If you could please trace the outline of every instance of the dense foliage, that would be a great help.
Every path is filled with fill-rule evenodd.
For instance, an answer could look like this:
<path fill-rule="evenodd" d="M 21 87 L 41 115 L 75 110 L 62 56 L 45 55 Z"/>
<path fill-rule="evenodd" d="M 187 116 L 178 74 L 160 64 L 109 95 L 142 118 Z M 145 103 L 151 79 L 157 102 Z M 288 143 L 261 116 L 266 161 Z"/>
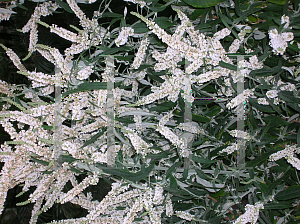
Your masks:
<path fill-rule="evenodd" d="M 11 138 L 1 145 L 0 157 L 3 164 L 0 177 L 0 203 L 5 211 L 7 192 L 17 187 L 22 188 L 17 197 L 22 199 L 17 206 L 32 205 L 30 223 L 245 223 L 299 223 L 300 163 L 298 156 L 300 152 L 300 100 L 299 95 L 300 1 L 270 0 L 266 1 L 222 0 L 164 0 L 91 1 L 87 2 L 71 0 L 41 1 L 27 3 L 37 5 L 23 26 L 16 31 L 28 36 L 28 51 L 21 61 L 13 48 L 0 44 L 17 69 L 17 74 L 26 77 L 26 84 L 16 84 L 0 81 L 1 102 L 0 123 Z M 29 9 L 26 2 L 11 2 L 0 10 L 0 21 L 13 19 Z M 68 15 L 73 24 L 66 24 L 62 21 L 52 22 L 59 14 Z M 59 37 L 62 43 L 59 48 L 46 39 L 47 35 Z M 43 58 L 44 62 L 36 62 L 33 57 Z M 26 63 L 30 60 L 32 65 L 26 68 Z M 34 70 L 29 67 L 37 64 Z"/>

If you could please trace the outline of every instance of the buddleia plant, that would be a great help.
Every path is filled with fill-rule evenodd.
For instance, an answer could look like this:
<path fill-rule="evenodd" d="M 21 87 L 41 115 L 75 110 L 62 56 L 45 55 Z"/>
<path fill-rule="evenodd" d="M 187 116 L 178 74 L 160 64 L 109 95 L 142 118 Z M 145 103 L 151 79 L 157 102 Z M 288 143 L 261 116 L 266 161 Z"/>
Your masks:
<path fill-rule="evenodd" d="M 0 115 L 2 125 L 12 140 L 1 144 L 1 161 L 5 163 L 1 171 L 1 187 L 0 202 L 3 206 L 8 190 L 21 184 L 22 190 L 18 197 L 32 189 L 28 199 L 16 205 L 33 204 L 30 223 L 38 223 L 40 214 L 46 214 L 53 206 L 70 204 L 83 208 L 82 217 L 70 217 L 65 208 L 65 218 L 53 217 L 52 223 L 257 223 L 297 221 L 299 151 L 298 116 L 299 107 L 298 86 L 299 61 L 298 55 L 298 4 L 286 2 L 282 8 L 281 3 L 232 1 L 215 1 L 210 4 L 200 1 L 127 1 L 122 14 L 113 12 L 113 6 L 107 2 L 88 2 L 98 7 L 91 19 L 82 10 L 79 2 L 68 0 L 41 3 L 36 7 L 32 16 L 21 31 L 29 34 L 29 52 L 25 60 L 31 57 L 33 52 L 38 52 L 55 67 L 53 75 L 27 70 L 16 53 L 5 46 L 0 45 L 17 68 L 18 73 L 27 77 L 32 84 L 16 86 L 1 81 L 1 89 L 3 105 Z M 49 15 L 60 8 L 75 14 L 79 21 L 79 26 L 70 25 L 69 29 L 45 22 L 42 18 Z M 72 43 L 63 51 L 38 41 L 38 30 L 40 26 Z M 106 195 L 101 196 L 91 189 L 101 189 L 102 180 L 109 184 Z M 265 18 L 271 15 L 273 19 L 270 23 Z"/>

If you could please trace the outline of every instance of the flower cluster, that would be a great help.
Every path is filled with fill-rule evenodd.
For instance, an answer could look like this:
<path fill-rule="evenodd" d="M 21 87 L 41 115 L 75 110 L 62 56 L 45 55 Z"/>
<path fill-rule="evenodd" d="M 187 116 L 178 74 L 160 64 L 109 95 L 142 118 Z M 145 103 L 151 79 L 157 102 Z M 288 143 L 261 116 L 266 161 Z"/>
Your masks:
<path fill-rule="evenodd" d="M 135 69 L 138 69 L 144 59 L 146 54 L 146 50 L 149 43 L 148 39 L 146 37 L 145 39 L 141 41 L 138 51 L 132 64 L 131 67 Z"/>
<path fill-rule="evenodd" d="M 227 153 L 228 155 L 231 154 L 239 149 L 239 147 L 237 143 L 233 143 L 233 144 L 220 151 L 219 153 Z"/>
<path fill-rule="evenodd" d="M 246 100 L 247 99 L 251 96 L 255 95 L 254 94 L 253 90 L 249 89 L 247 89 L 243 91 L 244 92 L 240 94 L 233 99 L 225 106 L 230 109 L 231 109 L 236 107 L 241 104 L 244 104 Z"/>
<path fill-rule="evenodd" d="M 139 14 L 131 13 L 143 20 L 151 31 L 146 34 L 135 34 L 134 25 L 113 29 L 112 41 L 109 30 L 99 25 L 97 19 L 107 10 L 112 11 L 106 4 L 103 12 L 97 11 L 93 19 L 89 19 L 77 4 L 80 0 L 67 0 L 67 4 L 79 19 L 81 28 L 73 27 L 75 33 L 54 24 L 50 25 L 40 21 L 40 17 L 49 15 L 58 8 L 58 4 L 50 1 L 39 4 L 28 22 L 22 29 L 24 33 L 30 31 L 29 52 L 38 51 L 42 56 L 55 65 L 55 75 L 27 70 L 17 55 L 11 50 L 0 44 L 21 74 L 31 81 L 30 87 L 18 87 L 0 81 L 0 90 L 3 95 L 0 116 L 0 124 L 12 139 L 0 146 L 0 162 L 4 163 L 0 176 L 0 207 L 4 205 L 8 190 L 23 183 L 23 193 L 34 189 L 27 200 L 17 205 L 34 204 L 30 223 L 38 223 L 37 217 L 57 203 L 78 205 L 87 211 L 86 217 L 56 221 L 51 223 L 135 223 L 164 223 L 168 219 L 178 222 L 197 222 L 210 212 L 213 196 L 206 193 L 224 191 L 229 178 L 241 177 L 256 181 L 245 170 L 234 170 L 227 164 L 221 164 L 223 153 L 231 154 L 241 148 L 241 143 L 234 143 L 234 139 L 223 132 L 228 131 L 231 136 L 249 141 L 261 133 L 261 127 L 252 131 L 231 130 L 236 119 L 227 111 L 242 107 L 252 116 L 247 124 L 253 129 L 268 117 L 259 110 L 283 109 L 275 107 L 265 107 L 254 104 L 248 109 L 245 102 L 250 97 L 258 97 L 257 103 L 267 105 L 272 101 L 276 105 L 286 97 L 281 91 L 292 91 L 296 97 L 299 68 L 296 63 L 300 61 L 298 56 L 291 61 L 286 57 L 284 66 L 278 69 L 296 78 L 292 84 L 287 77 L 284 83 L 279 76 L 268 76 L 261 79 L 255 78 L 255 69 L 264 74 L 264 63 L 261 54 L 268 55 L 259 42 L 255 53 L 249 44 L 254 33 L 254 40 L 261 32 L 246 25 L 227 26 L 225 22 L 230 20 L 213 11 L 193 22 L 182 10 L 191 8 L 183 6 L 171 6 L 177 12 L 169 29 L 163 29 L 164 23 Z M 290 25 L 290 17 L 283 15 L 279 29 L 269 30 L 270 45 L 275 53 L 283 55 L 289 41 L 294 40 Z M 38 25 L 44 25 L 52 33 L 72 42 L 71 46 L 65 49 L 63 54 L 56 48 L 38 44 Z M 300 161 L 295 154 L 300 152 L 296 145 L 286 145 L 285 149 L 270 156 L 270 162 L 284 158 L 294 167 L 300 171 Z M 101 201 L 95 200 L 91 192 L 85 193 L 90 185 L 97 185 L 100 178 L 111 179 L 111 189 Z M 246 212 L 233 223 L 254 223 L 258 221 L 259 210 L 264 208 L 263 202 L 246 206 Z M 215 213 L 221 212 L 223 217 L 217 215 L 213 218 L 225 218 L 226 210 L 235 203 L 234 199 L 240 192 L 229 191 L 232 196 L 222 199 L 220 206 L 213 208 Z M 123 66 L 105 65 L 100 59 L 106 47 L 121 54 L 115 61 Z M 222 24 L 214 27 L 208 32 L 201 28 L 207 19 L 215 20 L 214 15 L 221 18 Z M 156 9 L 155 2 L 130 0 L 124 0 L 145 7 L 147 12 Z M 82 61 L 73 60 L 74 55 L 96 48 L 95 52 L 88 58 L 81 54 Z M 232 53 L 254 53 L 246 59 L 232 59 Z M 299 106 L 297 98 L 290 98 L 293 102 L 286 105 L 297 111 Z M 186 117 L 187 105 L 191 105 L 192 121 L 186 122 Z M 209 101 L 195 102 L 196 97 L 210 97 Z M 266 138 L 274 133 L 267 130 L 258 139 Z M 134 48 L 125 52 L 119 47 L 126 44 Z M 104 89 L 116 81 L 122 86 Z M 78 180 L 78 171 L 84 171 L 82 182 Z M 65 186 L 70 183 L 72 188 L 65 192 Z M 101 80 L 89 81 L 96 75 Z M 189 144 L 198 136 L 197 144 Z M 220 147 L 224 148 L 219 154 L 215 153 Z M 125 10 L 121 25 L 126 20 Z M 163 42 L 154 41 L 154 35 Z M 249 198 L 256 200 L 254 192 Z M 296 113 L 289 121 L 298 118 Z M 49 95 L 55 91 L 55 99 Z M 238 24 L 239 18 L 231 24 Z M 194 197 L 202 203 L 195 203 Z M 189 163 L 194 166 L 187 170 Z M 85 1 L 93 4 L 95 0 Z M 224 2 L 219 7 L 229 4 Z M 180 23 L 175 27 L 175 20 Z M 240 89 L 245 80 L 246 85 Z M 179 207 L 186 203 L 184 209 Z M 232 120 L 226 123 L 225 118 Z M 213 102 L 218 97 L 222 98 Z"/>
<path fill-rule="evenodd" d="M 9 20 L 12 14 L 17 13 L 11 10 L 7 9 L 5 9 L 1 8 L 0 17 L 0 22 L 3 20 Z"/>
<path fill-rule="evenodd" d="M 273 48 L 273 52 L 278 55 L 278 54 L 283 55 L 288 45 L 287 42 L 292 41 L 294 38 L 294 36 L 292 32 L 286 32 L 278 33 L 278 31 L 277 29 L 273 29 L 269 31 L 270 43 L 269 43 L 272 48 Z M 284 24 L 284 29 L 288 28 L 289 24 L 289 17 L 284 15 L 281 19 L 281 23 Z"/>
<path fill-rule="evenodd" d="M 57 3 L 49 1 L 50 2 L 44 2 L 39 6 L 36 7 L 30 19 L 27 23 L 22 29 L 22 32 L 25 33 L 29 31 L 30 31 L 30 41 L 28 50 L 29 52 L 37 50 L 36 49 L 36 45 L 38 41 L 38 36 L 37 21 L 39 21 L 41 16 L 45 16 L 44 17 L 49 15 L 59 7 Z"/>
<path fill-rule="evenodd" d="M 236 220 L 235 220 L 234 224 L 246 224 L 250 222 L 252 224 L 258 223 L 257 222 L 259 215 L 259 210 L 264 208 L 264 205 L 261 203 L 257 203 L 254 205 L 247 204 L 245 208 L 246 210 L 246 212 Z"/>
<path fill-rule="evenodd" d="M 116 46 L 124 45 L 128 41 L 128 37 L 133 35 L 134 34 L 134 30 L 130 27 L 122 27 L 121 32 L 120 32 L 118 37 L 115 41 Z"/>
<path fill-rule="evenodd" d="M 229 131 L 229 134 L 233 136 L 233 137 L 240 138 L 247 140 L 250 140 L 252 138 L 249 133 L 239 130 L 231 130 L 233 131 Z"/>
<path fill-rule="evenodd" d="M 276 161 L 282 158 L 284 158 L 294 167 L 298 170 L 300 170 L 300 161 L 295 155 L 295 153 L 298 154 L 300 153 L 300 148 L 298 147 L 297 149 L 296 145 L 286 145 L 284 149 L 278 152 L 272 154 L 269 158 L 270 161 Z"/>

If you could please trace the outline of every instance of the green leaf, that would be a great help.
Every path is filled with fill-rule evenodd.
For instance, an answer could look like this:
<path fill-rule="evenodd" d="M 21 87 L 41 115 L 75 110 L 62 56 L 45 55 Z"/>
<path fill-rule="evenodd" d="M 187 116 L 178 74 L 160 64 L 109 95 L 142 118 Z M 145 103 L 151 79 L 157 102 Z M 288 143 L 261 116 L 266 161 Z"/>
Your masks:
<path fill-rule="evenodd" d="M 269 115 L 271 116 L 264 117 L 263 119 L 266 123 L 270 123 L 270 129 L 272 129 L 276 128 L 280 126 L 284 126 L 289 125 L 289 122 L 286 121 L 277 116 L 273 115 Z"/>
<path fill-rule="evenodd" d="M 299 127 L 297 134 L 297 146 L 300 147 L 300 129 Z"/>
<path fill-rule="evenodd" d="M 278 93 L 278 97 L 283 100 L 289 103 L 295 103 L 299 104 L 300 102 L 300 98 L 298 98 L 294 97 L 294 95 L 292 91 L 281 91 L 279 92 Z"/>
<path fill-rule="evenodd" d="M 210 120 L 210 118 L 198 115 L 192 114 L 192 119 L 193 121 L 202 122 L 209 122 Z"/>
<path fill-rule="evenodd" d="M 269 2 L 279 5 L 284 5 L 285 4 L 287 0 L 267 0 L 267 2 Z"/>
<path fill-rule="evenodd" d="M 121 14 L 108 12 L 104 12 L 102 15 L 103 18 L 110 17 L 119 18 L 124 16 Z"/>
<path fill-rule="evenodd" d="M 133 48 L 126 46 L 119 47 L 113 48 L 109 48 L 104 46 L 100 46 L 102 47 L 99 47 L 99 49 L 104 50 L 101 54 L 102 55 L 111 55 L 121 51 L 121 52 L 128 51 L 129 51 Z"/>
<path fill-rule="evenodd" d="M 38 159 L 32 156 L 31 155 L 31 160 L 40 164 L 47 166 L 49 163 L 49 162 L 41 160 Z"/>
<path fill-rule="evenodd" d="M 267 105 L 262 105 L 258 103 L 256 99 L 249 98 L 248 100 L 252 106 L 259 110 L 263 112 L 270 113 L 275 113 L 275 112 L 272 108 L 271 106 Z"/>
<path fill-rule="evenodd" d="M 161 160 L 159 159 L 167 158 L 169 154 L 167 152 L 163 151 L 162 152 L 155 154 L 149 154 L 145 157 L 148 159 Z M 155 148 L 159 150 L 161 150 L 157 147 L 153 147 Z"/>
<path fill-rule="evenodd" d="M 177 189 L 178 185 L 176 180 L 173 175 L 170 175 L 170 186 L 169 184 L 170 188 L 171 189 Z"/>
<path fill-rule="evenodd" d="M 296 186 L 291 186 L 287 188 L 288 189 L 282 191 L 278 193 L 275 197 L 276 200 L 287 200 L 296 198 L 300 198 L 300 185 L 294 185 Z"/>
<path fill-rule="evenodd" d="M 204 0 L 184 0 L 184 2 L 196 8 L 208 8 L 218 4 L 222 2 L 224 2 L 224 0 L 208 0 L 210 1 Z"/>
<path fill-rule="evenodd" d="M 198 163 L 205 164 L 209 164 L 217 162 L 217 160 L 213 160 L 207 159 L 193 155 L 192 154 L 191 158 L 193 161 Z"/>
<path fill-rule="evenodd" d="M 158 106 L 150 108 L 150 111 L 157 111 L 162 112 L 167 111 L 171 109 L 176 106 L 176 102 L 169 101 L 165 101 L 167 102 L 164 102 L 156 105 Z"/>
<path fill-rule="evenodd" d="M 260 137 L 260 141 L 266 133 L 267 133 L 270 128 L 271 124 L 271 120 L 264 128 L 263 126 L 262 132 Z"/>
<path fill-rule="evenodd" d="M 210 181 L 213 179 L 208 176 L 201 170 L 197 168 L 195 170 L 197 174 L 197 176 L 201 178 L 202 179 L 206 179 L 204 180 Z"/>
<path fill-rule="evenodd" d="M 205 9 L 198 9 L 194 10 L 194 11 L 190 16 L 191 21 L 192 20 L 196 20 L 198 18 L 203 14 L 204 10 Z"/>
<path fill-rule="evenodd" d="M 212 106 L 214 107 L 209 108 L 207 112 L 205 112 L 205 115 L 209 117 L 212 117 L 219 113 L 221 111 L 221 107 L 220 107 L 216 105 Z"/>
<path fill-rule="evenodd" d="M 204 196 L 209 192 L 205 190 L 204 189 L 194 188 L 188 188 L 190 187 L 186 188 L 186 190 L 198 196 Z"/>
<path fill-rule="evenodd" d="M 267 161 L 268 161 L 269 158 L 272 153 L 274 153 L 274 151 L 266 153 L 265 153 L 252 160 L 247 162 L 246 165 L 246 167 L 256 167 Z"/>
<path fill-rule="evenodd" d="M 120 122 L 123 123 L 136 123 L 134 121 L 129 119 L 123 118 L 115 117 L 115 120 Z"/>
<path fill-rule="evenodd" d="M 252 15 L 256 12 L 261 11 L 261 7 L 262 8 L 264 7 L 264 3 L 258 2 L 256 3 L 255 3 L 250 6 L 249 10 L 243 12 L 239 17 L 239 18 L 236 19 L 232 22 L 235 24 L 237 24 L 244 20 L 244 19 L 250 15 Z"/>
<path fill-rule="evenodd" d="M 237 66 L 227 63 L 226 63 L 222 61 L 220 61 L 219 63 L 219 67 L 220 66 L 224 68 L 231 69 L 229 70 L 237 71 Z"/>
<path fill-rule="evenodd" d="M 123 56 L 115 56 L 113 57 L 120 61 L 129 61 L 130 62 L 134 56 L 133 55 L 129 55 L 125 57 Z"/>
<path fill-rule="evenodd" d="M 55 0 L 56 3 L 62 8 L 66 11 L 70 13 L 74 14 L 74 13 L 70 7 L 67 3 L 63 2 L 60 0 Z"/>
<path fill-rule="evenodd" d="M 169 21 L 169 18 L 165 17 L 159 17 L 155 18 L 154 22 L 160 27 L 163 29 L 165 29 L 171 26 L 173 26 L 173 23 Z"/>
<path fill-rule="evenodd" d="M 253 77 L 262 76 L 270 76 L 275 74 L 281 70 L 282 64 L 281 60 L 279 60 L 279 65 L 271 68 L 265 68 L 254 70 L 251 71 L 249 75 Z"/>
<path fill-rule="evenodd" d="M 150 113 L 142 111 L 132 110 L 134 111 L 127 111 L 120 114 L 119 113 L 119 117 L 127 116 L 131 115 L 135 115 L 148 116 L 155 116 L 155 114 Z"/>
<path fill-rule="evenodd" d="M 103 128 L 103 129 L 98 132 L 98 133 L 93 136 L 92 137 L 89 141 L 88 139 L 81 148 L 83 148 L 88 145 L 92 144 L 94 142 L 101 136 L 102 136 L 106 129 L 106 127 Z"/>
<path fill-rule="evenodd" d="M 161 11 L 165 10 L 166 6 L 161 5 L 162 4 L 158 4 L 156 5 L 160 5 L 162 6 L 156 7 L 149 7 L 151 11 L 157 12 L 161 12 Z"/>
<path fill-rule="evenodd" d="M 107 83 L 105 82 L 85 82 L 87 83 L 83 83 L 79 85 L 78 85 L 76 89 L 70 90 L 62 94 L 62 97 L 64 97 L 73 93 L 81 92 L 83 91 L 87 91 L 103 89 L 107 89 Z M 116 82 L 115 84 L 115 88 L 116 87 L 120 86 L 122 82 Z"/>
<path fill-rule="evenodd" d="M 77 160 L 78 159 L 76 159 L 69 155 L 61 155 L 62 157 L 63 162 L 66 162 L 71 163 Z"/>
<path fill-rule="evenodd" d="M 265 204 L 264 206 L 264 210 L 273 209 L 277 210 L 280 209 L 286 209 L 294 206 L 291 205 L 293 204 L 281 202 L 279 203 L 275 203 Z"/>
<path fill-rule="evenodd" d="M 28 11 L 28 8 L 27 8 L 21 4 L 19 4 L 17 3 L 16 5 L 21 8 L 27 11 Z"/>
<path fill-rule="evenodd" d="M 252 109 L 251 111 L 247 118 L 249 127 L 253 130 L 257 128 L 257 124 L 258 124 L 257 120 L 256 120 Z"/>
<path fill-rule="evenodd" d="M 76 173 L 80 174 L 84 174 L 86 172 L 83 172 L 77 169 L 72 166 L 70 166 L 70 170 Z"/>
<path fill-rule="evenodd" d="M 42 124 L 42 128 L 46 130 L 52 130 L 54 127 L 53 126 L 43 125 Z"/>
<path fill-rule="evenodd" d="M 53 170 L 49 171 L 40 171 L 44 174 L 50 174 L 54 172 Z"/>
<path fill-rule="evenodd" d="M 281 185 L 281 182 L 290 177 L 290 176 L 292 172 L 292 169 L 291 171 L 289 166 L 288 169 L 287 168 L 284 174 L 284 176 L 283 176 L 275 181 L 275 182 L 270 185 L 266 193 L 266 196 L 271 195 L 272 191 L 272 189 L 276 188 L 280 183 Z"/>
<path fill-rule="evenodd" d="M 145 23 L 137 23 L 133 25 L 132 28 L 134 29 L 134 33 L 138 34 L 143 33 L 145 33 L 149 31 L 149 29 Z"/>
<path fill-rule="evenodd" d="M 142 166 L 141 171 L 134 173 L 129 172 L 118 169 L 112 168 L 110 169 L 107 167 L 106 166 L 104 170 L 103 168 L 103 172 L 113 175 L 120 176 L 118 177 L 124 178 L 128 180 L 136 182 L 142 180 L 142 179 L 146 179 L 151 171 L 152 171 L 154 167 L 154 163 L 153 163 L 146 168 L 145 169 L 145 165 Z"/>
<path fill-rule="evenodd" d="M 182 161 L 181 163 L 180 161 L 175 163 L 167 170 L 166 175 L 167 180 L 169 178 L 171 178 L 172 174 L 176 168 L 182 165 Z"/>

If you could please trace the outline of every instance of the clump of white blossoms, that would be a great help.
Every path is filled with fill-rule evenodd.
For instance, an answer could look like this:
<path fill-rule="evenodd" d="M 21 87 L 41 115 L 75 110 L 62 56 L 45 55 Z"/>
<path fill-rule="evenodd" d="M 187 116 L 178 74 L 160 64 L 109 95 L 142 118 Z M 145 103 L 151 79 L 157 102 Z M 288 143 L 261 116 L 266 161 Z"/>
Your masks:
<path fill-rule="evenodd" d="M 147 47 L 149 44 L 149 42 L 147 38 L 146 38 L 141 41 L 140 46 L 133 62 L 131 66 L 132 68 L 137 69 L 139 68 L 141 64 L 145 57 L 146 53 Z"/>
<path fill-rule="evenodd" d="M 278 55 L 278 54 L 283 55 L 288 45 L 287 42 L 292 41 L 294 38 L 294 36 L 292 32 L 286 32 L 278 33 L 278 31 L 277 29 L 273 29 L 269 31 L 270 43 L 269 43 L 272 48 L 273 48 L 273 52 Z M 288 17 L 284 15 L 282 18 L 281 23 L 284 24 L 284 28 L 288 28 L 289 24 L 289 17 Z"/>
<path fill-rule="evenodd" d="M 258 223 L 257 222 L 259 215 L 259 210 L 264 208 L 264 205 L 261 203 L 257 203 L 254 205 L 247 204 L 245 208 L 246 210 L 246 212 L 236 220 L 235 220 L 234 224 L 246 224 L 250 222 L 252 224 Z"/>
<path fill-rule="evenodd" d="M 185 91 L 186 87 L 184 84 L 186 81 L 185 73 L 190 74 L 197 71 L 202 66 L 206 63 L 206 65 L 211 65 L 215 66 L 213 70 L 205 72 L 204 74 L 192 75 L 190 79 L 191 84 L 196 83 L 201 84 L 218 78 L 222 76 L 228 76 L 231 70 L 218 66 L 221 61 L 228 63 L 232 63 L 231 59 L 229 59 L 224 48 L 220 42 L 221 39 L 227 36 L 232 32 L 229 29 L 225 28 L 218 32 L 212 37 L 205 36 L 204 34 L 195 29 L 187 16 L 177 8 L 173 8 L 177 13 L 182 23 L 177 28 L 172 36 L 158 26 L 155 22 L 151 21 L 137 13 L 131 13 L 144 21 L 152 32 L 165 43 L 168 45 L 166 52 L 162 53 L 155 50 L 153 51 L 152 56 L 159 62 L 155 64 L 154 69 L 156 71 L 168 70 L 171 76 L 166 79 L 168 77 L 162 77 L 167 80 L 159 87 L 153 86 L 151 89 L 153 93 L 148 95 L 139 101 L 134 105 L 140 105 L 149 104 L 157 100 L 168 96 L 168 100 L 175 102 L 178 98 L 181 89 Z M 184 57 L 189 64 L 185 72 L 181 69 L 178 68 L 178 64 Z M 186 93 L 184 98 L 192 103 L 193 99 L 190 93 Z M 189 38 L 183 37 L 186 32 Z"/>
<path fill-rule="evenodd" d="M 278 91 L 276 90 L 269 90 L 268 92 L 267 90 L 266 96 L 271 99 L 276 98 L 278 95 Z"/>
<path fill-rule="evenodd" d="M 240 138 L 247 140 L 253 139 L 252 138 L 252 137 L 249 133 L 239 130 L 231 130 L 233 131 L 229 131 L 229 134 L 233 136 L 233 137 Z"/>
<path fill-rule="evenodd" d="M 93 66 L 88 66 L 84 68 L 79 71 L 78 74 L 77 79 L 82 80 L 84 80 L 88 78 L 93 71 Z"/>
<path fill-rule="evenodd" d="M 239 149 L 239 145 L 236 143 L 234 143 L 232 144 L 219 152 L 219 154 L 226 153 L 229 155 L 230 154 L 231 154 Z"/>
<path fill-rule="evenodd" d="M 290 23 L 289 17 L 285 15 L 284 14 L 281 18 L 281 24 L 284 24 L 284 28 L 288 28 Z"/>
<path fill-rule="evenodd" d="M 128 37 L 133 35 L 134 34 L 134 30 L 130 27 L 122 27 L 121 31 L 118 36 L 116 40 L 115 41 L 116 46 L 118 46 L 118 47 L 122 45 L 126 44 L 127 40 L 128 42 Z"/>
<path fill-rule="evenodd" d="M 199 172 L 187 172 L 188 179 L 182 171 L 183 159 L 196 165 L 191 169 L 201 168 L 202 157 L 216 146 L 224 145 L 221 133 L 218 140 L 211 132 L 206 133 L 208 127 L 214 132 L 229 130 L 220 126 L 218 115 L 210 117 L 210 122 L 178 122 L 178 117 L 171 120 L 174 111 L 178 112 L 180 105 L 173 106 L 161 119 L 163 113 L 155 111 L 156 100 L 178 102 L 179 96 L 183 92 L 182 98 L 191 103 L 194 99 L 187 83 L 201 89 L 207 85 L 216 84 L 219 80 L 224 81 L 227 88 L 222 89 L 226 96 L 232 96 L 234 92 L 233 84 L 245 78 L 258 82 L 248 75 L 251 71 L 263 68 L 263 64 L 256 55 L 238 63 L 239 72 L 227 69 L 223 62 L 230 67 L 236 63 L 226 53 L 235 53 L 243 47 L 246 53 L 254 52 L 249 48 L 247 34 L 252 32 L 251 26 L 243 25 L 236 25 L 240 29 L 239 38 L 232 41 L 228 51 L 223 47 L 222 38 L 232 35 L 223 42 L 226 46 L 236 34 L 229 28 L 224 28 L 217 32 L 214 31 L 223 25 L 217 26 L 209 34 L 195 26 L 184 13 L 174 7 L 181 24 L 167 31 L 163 29 L 146 15 L 151 9 L 143 1 L 124 0 L 144 6 L 148 9 L 141 11 L 146 17 L 135 14 L 145 22 L 151 31 L 146 34 L 135 34 L 132 27 L 122 27 L 116 39 L 108 41 L 109 31 L 98 24 L 97 19 L 88 19 L 75 2 L 84 0 L 66 0 L 69 6 L 79 19 L 82 30 L 73 26 L 76 33 L 54 25 L 49 25 L 38 20 L 43 15 L 48 15 L 59 6 L 55 3 L 48 2 L 39 4 L 31 20 L 24 28 L 26 32 L 30 30 L 30 50 L 36 50 L 45 58 L 59 68 L 60 72 L 50 75 L 38 72 L 28 71 L 14 52 L 0 44 L 18 69 L 18 73 L 27 76 L 32 83 L 31 88 L 18 89 L 0 81 L 0 92 L 6 94 L 5 101 L 0 113 L 0 123 L 13 141 L 5 143 L 0 147 L 0 161 L 4 163 L 0 177 L 0 206 L 4 205 L 8 190 L 20 184 L 24 184 L 22 191 L 27 192 L 31 187 L 36 188 L 27 201 L 19 205 L 34 203 L 30 224 L 36 223 L 38 215 L 46 211 L 57 203 L 63 204 L 68 202 L 79 206 L 88 212 L 86 217 L 56 221 L 51 223 L 137 223 L 164 223 L 168 219 L 184 219 L 178 222 L 198 222 L 202 209 L 210 213 L 211 204 L 205 194 L 195 200 L 177 200 L 176 189 L 169 191 L 172 180 L 180 189 L 179 194 L 189 195 L 194 198 L 195 187 L 190 178 L 199 179 L 197 186 L 223 189 L 230 181 L 214 177 L 208 173 L 207 180 L 199 178 Z M 122 82 L 121 86 L 127 88 L 113 88 L 111 95 L 107 89 L 85 89 L 81 91 L 75 87 L 97 86 L 103 84 L 99 80 L 89 83 L 81 81 L 89 78 L 93 71 L 102 78 L 102 82 L 108 82 L 111 73 L 108 68 L 103 68 L 99 59 L 95 65 L 88 60 L 84 66 L 74 70 L 72 63 L 73 56 L 84 51 L 105 46 L 122 45 L 138 46 L 136 38 L 143 36 L 132 64 L 123 71 L 117 70 L 115 79 Z M 57 147 L 53 132 L 56 133 L 55 115 L 57 102 L 46 103 L 39 97 L 51 94 L 56 84 L 59 76 L 63 94 L 60 111 L 62 115 L 61 128 L 62 147 Z M 37 28 L 39 24 L 49 28 L 51 32 L 73 43 L 62 55 L 57 48 L 37 44 Z M 106 113 L 108 100 L 114 98 L 113 108 L 116 112 L 114 153 L 118 167 L 112 168 L 104 165 L 108 162 L 108 137 L 105 132 L 110 123 Z M 101 201 L 95 200 L 91 193 L 84 193 L 89 185 L 95 185 L 102 176 L 112 180 L 111 189 Z M 221 113 L 244 104 L 248 98 L 253 96 L 255 89 L 246 89 L 225 106 L 222 101 L 214 104 L 222 107 Z M 297 169 L 300 169 L 300 160 L 293 154 L 300 151 L 296 146 L 287 146 L 288 150 L 273 154 L 269 159 L 274 161 L 283 157 Z M 237 219 L 235 223 L 255 223 L 264 204 L 246 205 L 246 213 Z M 258 99 L 263 103 L 270 99 L 275 101 L 281 90 L 296 90 L 297 85 L 282 83 L 279 82 L 266 93 L 267 97 Z M 209 138 L 194 148 L 187 150 L 187 141 L 197 134 Z M 58 148 L 64 160 L 64 155 L 76 161 L 62 164 L 54 158 L 54 148 Z M 235 130 L 229 132 L 232 137 L 250 140 L 254 137 L 243 131 Z M 232 138 L 221 152 L 232 153 L 240 149 L 239 143 L 233 143 Z M 283 15 L 281 23 L 285 26 L 279 37 L 284 39 L 284 29 L 289 29 L 289 17 Z M 26 101 L 14 102 L 15 89 L 25 94 Z M 166 71 L 156 83 L 150 76 L 151 71 L 157 72 Z M 151 93 L 140 98 L 140 86 L 146 86 Z M 233 191 L 224 203 L 230 205 L 237 194 Z M 73 169 L 86 172 L 82 181 L 78 181 L 78 175 Z M 151 41 L 154 34 L 162 40 L 163 46 Z M 216 167 L 222 159 L 208 162 L 210 167 Z M 153 110 L 154 117 L 149 118 L 141 115 Z M 140 68 L 147 55 L 147 69 Z M 70 182 L 72 187 L 66 192 L 63 187 Z M 200 107 L 192 111 L 206 115 Z M 125 57 L 130 56 L 119 48 L 115 48 Z M 179 208 L 185 203 L 191 204 L 191 208 Z M 96 50 L 94 57 L 98 57 L 103 50 Z M 120 122 L 122 113 L 129 117 Z M 272 44 L 279 51 L 275 37 Z M 183 69 L 182 62 L 186 62 L 187 68 Z M 101 17 L 102 12 L 96 12 L 97 17 Z M 143 109 L 131 107 L 143 105 Z M 31 160 L 43 161 L 44 165 Z M 261 118 L 259 112 L 254 119 Z M 218 216 L 219 208 L 213 212 Z M 90 4 L 96 0 L 87 0 Z M 207 190 L 214 193 L 218 190 Z M 17 112 L 12 106 L 18 107 Z M 217 183 L 224 180 L 224 184 Z M 208 114 L 211 108 L 207 107 Z M 215 92 L 211 96 L 216 97 Z M 128 124 L 128 120 L 134 121 Z M 215 175 L 219 169 L 215 169 Z"/>
<path fill-rule="evenodd" d="M 0 22 L 3 20 L 9 20 L 12 14 L 13 14 L 17 13 L 13 11 L 8 9 L 1 8 L 0 17 Z"/>
<path fill-rule="evenodd" d="M 285 158 L 287 161 L 289 163 L 298 170 L 300 170 L 300 160 L 296 157 L 295 153 L 298 154 L 300 153 L 300 148 L 295 145 L 286 145 L 284 149 L 278 152 L 272 154 L 269 158 L 270 161 L 276 161 L 282 158 Z"/>
<path fill-rule="evenodd" d="M 225 106 L 229 109 L 231 109 L 237 107 L 239 105 L 244 103 L 249 97 L 254 95 L 254 90 L 252 89 L 247 89 L 242 92 L 244 93 L 241 93 L 238 95 L 233 99 Z"/>
<path fill-rule="evenodd" d="M 176 211 L 175 214 L 176 216 L 186 220 L 191 221 L 194 219 L 194 215 L 192 215 L 188 212 L 184 211 Z"/>

